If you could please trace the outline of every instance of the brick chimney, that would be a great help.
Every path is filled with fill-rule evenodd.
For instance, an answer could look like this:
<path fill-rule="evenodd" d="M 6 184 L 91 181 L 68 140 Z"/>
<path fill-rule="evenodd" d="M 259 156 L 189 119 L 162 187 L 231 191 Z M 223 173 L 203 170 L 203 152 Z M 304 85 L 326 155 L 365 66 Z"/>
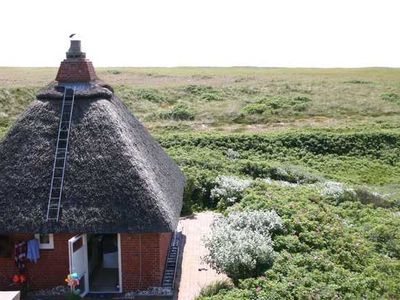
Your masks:
<path fill-rule="evenodd" d="M 56 77 L 56 81 L 60 83 L 83 82 L 91 82 L 96 80 L 97 78 L 92 62 L 86 59 L 86 54 L 83 52 L 81 52 L 81 40 L 71 40 L 71 44 L 69 49 L 66 55 L 66 59 L 62 61 Z"/>

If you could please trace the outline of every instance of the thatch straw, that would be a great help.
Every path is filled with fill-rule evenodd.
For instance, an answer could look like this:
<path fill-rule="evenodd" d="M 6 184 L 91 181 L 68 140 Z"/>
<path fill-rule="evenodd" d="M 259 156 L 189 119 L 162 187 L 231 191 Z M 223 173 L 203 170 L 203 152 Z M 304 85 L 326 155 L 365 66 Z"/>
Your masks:
<path fill-rule="evenodd" d="M 168 156 L 138 120 L 130 113 L 126 107 L 112 92 L 110 88 L 98 85 L 87 91 L 77 93 L 72 120 L 68 157 L 60 222 L 46 223 L 46 215 L 61 105 L 61 94 L 52 86 L 38 95 L 38 100 L 34 101 L 18 120 L 0 145 L 0 233 L 25 232 L 80 232 L 95 233 L 138 232 L 163 232 L 175 230 L 182 205 L 182 198 L 185 179 L 178 167 Z"/>

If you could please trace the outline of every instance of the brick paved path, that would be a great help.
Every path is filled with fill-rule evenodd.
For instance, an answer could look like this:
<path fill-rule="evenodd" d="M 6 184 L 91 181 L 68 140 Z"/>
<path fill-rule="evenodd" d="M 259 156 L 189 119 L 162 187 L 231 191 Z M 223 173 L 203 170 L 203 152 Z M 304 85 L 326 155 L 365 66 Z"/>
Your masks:
<path fill-rule="evenodd" d="M 203 245 L 201 238 L 210 231 L 210 226 L 216 213 L 208 212 L 202 212 L 187 218 L 180 218 L 179 226 L 182 230 L 183 235 L 185 239 L 185 243 L 181 259 L 182 263 L 180 269 L 178 269 L 177 280 L 179 284 L 178 289 L 178 294 L 173 298 L 176 300 L 193 300 L 198 294 L 202 287 L 218 279 L 224 279 L 227 277 L 222 274 L 218 274 L 201 261 L 201 257 L 205 255 L 207 251 Z M 206 268 L 207 270 L 199 271 L 199 268 Z"/>

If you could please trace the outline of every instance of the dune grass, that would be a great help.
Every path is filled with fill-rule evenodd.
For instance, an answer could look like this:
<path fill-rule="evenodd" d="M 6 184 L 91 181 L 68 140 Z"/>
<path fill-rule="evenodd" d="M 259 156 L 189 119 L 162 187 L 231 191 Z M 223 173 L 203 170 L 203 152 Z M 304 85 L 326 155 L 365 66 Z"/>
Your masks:
<path fill-rule="evenodd" d="M 400 98 L 400 69 L 371 68 L 363 69 L 305 69 L 247 68 L 98 68 L 98 76 L 115 87 L 116 92 L 133 112 L 154 132 L 167 130 L 202 131 L 254 132 L 283 130 L 301 128 L 305 129 L 322 128 L 333 130 L 339 130 L 373 128 L 399 128 Z M 5 127 L 9 126 L 34 98 L 35 92 L 55 78 L 57 68 L 0 68 L 0 132 L 5 132 Z M 176 117 L 175 110 L 179 110 L 185 117 Z M 295 99 L 307 99 L 301 103 Z"/>

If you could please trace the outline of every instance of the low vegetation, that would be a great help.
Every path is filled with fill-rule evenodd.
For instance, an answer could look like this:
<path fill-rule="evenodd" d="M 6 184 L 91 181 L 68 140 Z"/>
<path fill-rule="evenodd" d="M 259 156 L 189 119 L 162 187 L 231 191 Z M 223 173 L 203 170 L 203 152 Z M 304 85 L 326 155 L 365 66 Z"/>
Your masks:
<path fill-rule="evenodd" d="M 400 105 L 400 95 L 395 93 L 385 93 L 381 95 L 381 98 L 384 100 Z"/>
<path fill-rule="evenodd" d="M 400 239 L 397 228 L 400 224 L 399 209 L 398 203 L 391 208 L 377 208 L 371 203 L 363 204 L 362 200 L 352 188 L 336 182 L 329 182 L 309 184 L 294 184 L 283 181 L 265 180 L 258 179 L 247 189 L 243 192 L 242 200 L 229 208 L 227 216 L 239 212 L 251 212 L 255 210 L 261 211 L 273 209 L 283 219 L 283 230 L 274 235 L 272 239 L 275 254 L 273 264 L 264 266 L 257 270 L 258 275 L 248 275 L 246 279 L 240 280 L 235 289 L 225 290 L 211 297 L 203 297 L 199 299 L 383 299 L 396 299 L 400 292 L 398 283 L 400 279 L 399 247 Z M 240 242 L 244 244 L 250 243 L 252 239 L 242 235 Z M 384 195 L 373 194 L 384 199 Z"/>
<path fill-rule="evenodd" d="M 297 129 L 324 129 L 345 131 L 351 129 L 361 130 L 368 129 L 398 129 L 400 125 L 400 106 L 399 102 L 400 88 L 398 81 L 400 70 L 380 68 L 370 69 L 285 69 L 263 68 L 114 68 L 110 69 L 97 69 L 99 77 L 113 86 L 116 92 L 133 112 L 154 132 L 201 131 L 257 132 Z M 32 101 L 37 90 L 53 80 L 56 74 L 57 68 L 0 68 L 0 136 L 4 134 L 20 112 Z M 173 111 L 183 107 L 185 111 L 182 117 Z"/>
<path fill-rule="evenodd" d="M 235 283 L 219 282 L 203 289 L 198 299 L 399 299 L 400 295 L 400 120 L 400 69 L 316 70 L 290 69 L 236 68 L 218 69 L 214 68 L 144 69 L 114 68 L 101 70 L 98 75 L 114 86 L 117 93 L 136 116 L 141 119 L 187 176 L 183 214 L 209 209 L 221 211 L 224 217 L 214 225 L 215 235 L 206 238 L 206 243 L 212 251 L 206 259 L 214 269 L 228 273 Z M 0 140 L 20 114 L 34 98 L 38 88 L 54 78 L 55 69 L 0 69 Z M 251 226 L 260 219 L 243 217 L 252 214 L 273 214 L 281 220 L 279 229 L 259 233 L 269 226 Z M 240 257 L 228 251 L 240 247 L 247 256 Z M 240 227 L 233 221 L 240 215 Z M 30 78 L 35 78 L 36 82 L 26 82 Z M 248 248 L 242 241 L 249 241 Z M 216 247 L 217 242 L 224 246 Z"/>
<path fill-rule="evenodd" d="M 397 132 L 384 131 L 379 133 L 373 132 L 358 133 L 296 132 L 273 134 L 166 134 L 157 136 L 161 144 L 178 163 L 184 171 L 187 177 L 187 187 L 185 197 L 185 209 L 188 213 L 192 209 L 214 208 L 218 206 L 225 207 L 239 196 L 231 195 L 223 199 L 215 192 L 215 188 L 220 188 L 223 182 L 217 184 L 215 180 L 223 175 L 229 175 L 240 176 L 255 179 L 259 178 L 276 180 L 291 183 L 309 184 L 329 180 L 336 181 L 360 187 L 366 186 L 373 190 L 381 191 L 388 194 L 390 199 L 396 199 L 400 178 L 399 150 L 400 136 Z M 228 195 L 236 191 L 225 190 Z"/>
<path fill-rule="evenodd" d="M 225 292 L 234 288 L 233 284 L 228 280 L 218 280 L 206 286 L 205 286 L 201 289 L 199 297 L 197 299 L 201 298 L 202 297 L 208 297 L 216 295 L 221 292 Z"/>
<path fill-rule="evenodd" d="M 247 105 L 242 109 L 244 116 L 249 115 L 259 115 L 264 117 L 265 121 L 272 116 L 277 115 L 280 117 L 285 117 L 299 115 L 308 109 L 311 101 L 308 97 L 302 96 L 291 97 L 291 98 L 276 96 L 278 97 L 264 97 L 258 100 L 253 103 Z"/>
<path fill-rule="evenodd" d="M 177 104 L 179 105 L 176 105 L 171 109 L 167 111 L 159 113 L 158 117 L 162 119 L 168 119 L 177 121 L 182 120 L 180 121 L 187 120 L 193 120 L 195 119 L 195 115 L 186 105 L 182 104 Z"/>

